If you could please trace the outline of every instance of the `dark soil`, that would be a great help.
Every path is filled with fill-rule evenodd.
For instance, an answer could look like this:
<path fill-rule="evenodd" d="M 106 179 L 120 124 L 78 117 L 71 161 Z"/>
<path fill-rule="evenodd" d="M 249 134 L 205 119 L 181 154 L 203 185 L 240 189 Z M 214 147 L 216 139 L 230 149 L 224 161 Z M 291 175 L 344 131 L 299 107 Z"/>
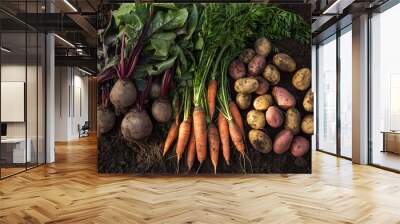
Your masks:
<path fill-rule="evenodd" d="M 115 127 L 109 132 L 98 137 L 98 173 L 120 173 L 165 175 L 177 173 L 177 163 L 174 148 L 162 159 L 162 147 L 169 125 L 159 126 L 155 126 L 151 136 L 143 141 L 134 143 L 126 142 L 122 137 L 120 131 L 120 124 L 123 117 L 119 116 Z M 221 151 L 217 172 L 234 174 L 243 173 L 311 173 L 311 152 L 306 153 L 303 157 L 299 158 L 293 157 L 289 151 L 279 156 L 273 152 L 266 154 L 261 153 L 253 149 L 247 141 L 247 158 L 241 158 L 234 148 L 231 149 L 231 166 L 225 164 Z M 307 67 L 311 68 L 311 45 L 303 46 L 292 40 L 285 40 L 273 43 L 279 52 L 286 53 L 295 59 L 298 68 Z M 277 85 L 284 87 L 296 97 L 297 101 L 297 108 L 303 117 L 307 114 L 302 107 L 302 102 L 306 91 L 299 91 L 294 88 L 291 83 L 292 74 L 285 73 L 281 72 L 281 82 Z M 310 9 L 308 5 L 285 5 L 283 8 L 296 12 L 303 16 L 307 21 L 311 21 L 310 14 Z M 180 174 L 191 174 L 195 173 L 199 165 L 197 161 L 191 171 L 188 171 L 186 164 L 186 151 L 179 167 Z M 208 154 L 206 161 L 199 170 L 199 173 L 205 173 L 209 174 L 213 173 L 213 168 Z M 275 136 L 283 127 L 276 129 L 267 126 L 264 130 L 273 140 Z M 302 133 L 298 134 L 304 136 L 311 142 L 311 136 Z M 267 58 L 268 63 L 272 61 L 272 55 Z M 247 111 L 242 111 L 244 119 Z M 249 130 L 249 126 L 245 125 L 246 130 Z"/>

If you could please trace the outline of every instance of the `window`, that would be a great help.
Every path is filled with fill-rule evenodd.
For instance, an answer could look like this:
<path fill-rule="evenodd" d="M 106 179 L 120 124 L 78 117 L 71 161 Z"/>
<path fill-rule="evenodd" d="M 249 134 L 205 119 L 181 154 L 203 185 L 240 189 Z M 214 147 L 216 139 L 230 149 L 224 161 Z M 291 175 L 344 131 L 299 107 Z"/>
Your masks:
<path fill-rule="evenodd" d="M 400 91 L 400 72 L 398 52 L 400 52 L 400 45 L 398 41 L 400 38 L 400 34 L 396 28 L 400 19 L 400 4 L 399 4 L 381 13 L 373 15 L 371 19 L 371 71 L 370 84 L 371 90 L 370 105 L 370 135 L 372 144 L 371 147 L 371 162 L 376 165 L 387 167 L 393 169 L 400 170 L 400 103 L 399 99 Z"/>
<path fill-rule="evenodd" d="M 337 75 L 336 62 L 336 36 L 334 35 L 319 45 L 318 50 L 318 94 L 317 98 L 318 114 L 318 149 L 324 151 L 332 153 L 336 153 L 337 143 L 336 107 L 336 97 L 337 93 L 336 88 Z"/>
<path fill-rule="evenodd" d="M 351 25 L 341 31 L 340 42 L 340 107 L 340 154 L 345 157 L 352 158 L 352 34 Z"/>

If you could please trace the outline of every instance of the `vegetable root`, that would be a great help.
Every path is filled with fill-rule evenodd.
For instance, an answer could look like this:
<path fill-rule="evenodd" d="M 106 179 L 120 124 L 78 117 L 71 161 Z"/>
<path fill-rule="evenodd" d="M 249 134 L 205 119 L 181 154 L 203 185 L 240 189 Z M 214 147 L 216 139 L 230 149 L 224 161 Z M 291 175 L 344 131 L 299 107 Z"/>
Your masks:
<path fill-rule="evenodd" d="M 214 124 L 212 122 L 210 125 L 209 123 L 208 135 L 209 147 L 210 151 L 210 155 L 211 161 L 213 165 L 214 169 L 214 174 L 218 173 L 217 172 L 218 160 L 219 156 L 220 144 L 220 137 L 218 131 L 218 130 Z"/>
<path fill-rule="evenodd" d="M 207 152 L 207 135 L 206 118 L 205 113 L 202 107 L 198 106 L 196 106 L 193 113 L 193 124 L 195 137 L 197 158 L 200 164 L 200 166 L 202 165 L 206 158 Z"/>
<path fill-rule="evenodd" d="M 207 94 L 208 98 L 209 115 L 210 119 L 212 119 L 214 115 L 216 106 L 216 102 L 217 88 L 218 84 L 216 80 L 214 79 L 212 80 L 210 80 L 208 84 Z"/>
<path fill-rule="evenodd" d="M 183 153 L 190 139 L 191 129 L 191 120 L 186 120 L 182 122 L 179 127 L 178 137 L 176 149 L 177 161 L 177 165 L 178 171 L 179 173 L 179 163 Z"/>
<path fill-rule="evenodd" d="M 194 132 L 194 128 L 192 128 L 190 139 L 189 145 L 188 147 L 187 162 L 188 172 L 192 169 L 194 162 L 194 161 L 196 154 L 196 144 Z"/>
<path fill-rule="evenodd" d="M 234 123 L 237 125 L 242 135 L 243 137 L 245 133 L 244 129 L 244 125 L 242 115 L 241 115 L 237 106 L 235 102 L 231 101 L 229 103 L 229 108 L 233 118 Z"/>
<path fill-rule="evenodd" d="M 228 123 L 222 112 L 219 112 L 218 117 L 218 126 L 222 147 L 223 156 L 227 165 L 229 166 L 230 164 L 230 149 L 229 130 Z"/>
<path fill-rule="evenodd" d="M 179 120 L 177 120 L 173 122 L 170 128 L 166 139 L 165 142 L 163 150 L 163 156 L 167 155 L 166 154 L 170 149 L 173 143 L 176 139 L 178 135 L 179 125 Z"/>

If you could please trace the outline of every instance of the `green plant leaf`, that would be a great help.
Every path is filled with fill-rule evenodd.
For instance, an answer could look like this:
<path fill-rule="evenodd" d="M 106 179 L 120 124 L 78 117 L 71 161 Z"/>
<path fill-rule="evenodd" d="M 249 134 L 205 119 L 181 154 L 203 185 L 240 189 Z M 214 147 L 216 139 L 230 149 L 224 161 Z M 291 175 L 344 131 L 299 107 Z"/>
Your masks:
<path fill-rule="evenodd" d="M 179 28 L 184 26 L 187 20 L 188 16 L 188 10 L 185 8 L 181 8 L 183 9 L 175 10 L 170 10 L 167 12 L 165 20 L 168 21 L 163 27 L 163 29 L 167 30 Z"/>
<path fill-rule="evenodd" d="M 190 11 L 190 14 L 187 21 L 187 34 L 184 39 L 187 40 L 191 39 L 191 38 L 197 27 L 198 22 L 199 18 L 199 15 L 196 4 L 193 4 L 193 5 Z"/>
<path fill-rule="evenodd" d="M 125 15 L 130 13 L 130 12 L 134 11 L 135 7 L 135 3 L 122 3 L 118 9 L 113 11 L 112 14 L 114 16 L 115 20 L 117 26 L 119 26 L 121 22 L 121 17 Z"/>
<path fill-rule="evenodd" d="M 173 3 L 153 3 L 153 6 L 161 8 L 172 9 L 178 9 L 178 7 Z"/>
<path fill-rule="evenodd" d="M 174 64 L 177 57 L 175 56 L 167 60 L 163 61 L 159 63 L 145 65 L 148 75 L 158 75 L 165 71 L 166 69 L 171 68 Z"/>
<path fill-rule="evenodd" d="M 157 33 L 152 36 L 150 40 L 150 43 L 152 47 L 155 51 L 154 56 L 159 57 L 163 57 L 168 56 L 168 54 L 170 50 L 171 45 L 173 44 L 177 34 L 170 32 L 166 33 Z"/>

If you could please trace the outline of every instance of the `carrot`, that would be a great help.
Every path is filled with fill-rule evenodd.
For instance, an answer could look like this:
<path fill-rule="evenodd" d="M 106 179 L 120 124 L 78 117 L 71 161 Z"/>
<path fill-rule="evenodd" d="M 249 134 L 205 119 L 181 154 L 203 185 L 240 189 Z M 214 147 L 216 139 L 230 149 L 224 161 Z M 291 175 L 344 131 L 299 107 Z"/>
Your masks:
<path fill-rule="evenodd" d="M 185 149 L 187 144 L 188 144 L 190 138 L 191 126 L 191 120 L 189 119 L 184 121 L 180 124 L 179 129 L 178 136 L 176 149 L 177 159 L 177 167 L 179 167 L 179 162 Z"/>
<path fill-rule="evenodd" d="M 208 86 L 207 92 L 209 112 L 210 119 L 212 120 L 213 117 L 215 112 L 216 104 L 217 86 L 218 86 L 217 81 L 218 80 L 213 79 L 209 81 Z"/>
<path fill-rule="evenodd" d="M 239 127 L 233 120 L 230 120 L 229 123 L 229 131 L 231 138 L 232 141 L 238 152 L 240 152 L 243 156 L 245 153 L 245 146 L 243 138 L 243 136 Z"/>
<path fill-rule="evenodd" d="M 173 143 L 177 137 L 178 135 L 179 119 L 177 118 L 171 125 L 170 129 L 169 129 L 167 137 L 164 144 L 163 155 L 164 157 L 166 154 L 170 149 Z"/>
<path fill-rule="evenodd" d="M 217 168 L 219 156 L 220 144 L 220 137 L 218 131 L 218 130 L 214 124 L 212 123 L 209 124 L 208 134 L 208 138 L 210 151 L 210 155 L 211 161 L 214 167 L 214 174 L 218 173 L 217 172 Z"/>
<path fill-rule="evenodd" d="M 207 152 L 207 135 L 206 120 L 206 116 L 204 111 L 202 107 L 197 105 L 194 109 L 193 116 L 193 124 L 195 137 L 196 145 L 196 150 L 197 158 L 200 163 L 200 165 L 205 161 Z"/>
<path fill-rule="evenodd" d="M 236 104 L 234 101 L 230 101 L 229 103 L 229 107 L 233 120 L 235 123 L 239 128 L 241 132 L 243 137 L 245 136 L 244 125 L 242 117 Z"/>
<path fill-rule="evenodd" d="M 194 128 L 192 128 L 190 139 L 189 145 L 188 148 L 187 161 L 188 171 L 190 171 L 194 163 L 194 161 L 196 153 L 196 144 L 194 132 Z"/>
<path fill-rule="evenodd" d="M 230 153 L 229 130 L 228 123 L 222 112 L 219 112 L 218 117 L 218 126 L 220 138 L 221 139 L 223 156 L 225 160 L 227 165 L 230 165 Z"/>

